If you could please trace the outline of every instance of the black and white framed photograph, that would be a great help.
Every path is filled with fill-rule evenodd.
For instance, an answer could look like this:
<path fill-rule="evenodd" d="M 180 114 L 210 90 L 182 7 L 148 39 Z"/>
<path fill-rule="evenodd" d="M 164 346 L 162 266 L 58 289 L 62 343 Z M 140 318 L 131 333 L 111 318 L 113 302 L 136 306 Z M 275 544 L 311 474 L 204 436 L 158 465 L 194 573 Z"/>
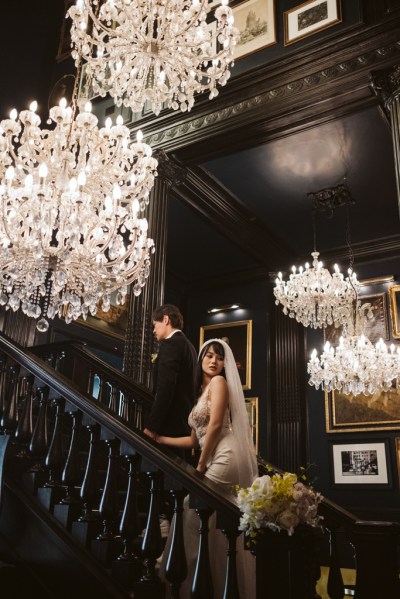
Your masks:
<path fill-rule="evenodd" d="M 391 481 L 388 452 L 388 440 L 359 443 L 331 443 L 332 473 L 332 483 L 335 485 L 351 485 L 354 487 L 368 485 L 387 487 L 391 485 Z"/>
<path fill-rule="evenodd" d="M 289 45 L 341 22 L 342 21 L 341 10 L 341 0 L 307 0 L 307 1 L 285 12 L 284 13 L 284 46 Z"/>

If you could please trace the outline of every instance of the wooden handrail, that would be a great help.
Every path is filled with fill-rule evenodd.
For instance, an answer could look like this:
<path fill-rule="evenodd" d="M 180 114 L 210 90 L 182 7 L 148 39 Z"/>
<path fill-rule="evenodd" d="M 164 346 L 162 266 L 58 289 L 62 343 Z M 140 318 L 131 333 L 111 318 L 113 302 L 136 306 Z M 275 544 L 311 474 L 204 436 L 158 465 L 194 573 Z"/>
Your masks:
<path fill-rule="evenodd" d="M 26 350 L 3 334 L 0 334 L 0 350 L 18 363 L 50 388 L 113 434 L 129 447 L 137 451 L 144 457 L 174 479 L 186 489 L 217 510 L 225 510 L 234 518 L 239 518 L 240 512 L 232 496 L 223 492 L 219 486 L 197 472 L 187 463 L 153 441 L 142 432 L 127 425 L 125 421 L 103 405 L 78 391 L 66 377 L 57 372 L 50 366 L 43 361 L 30 350 Z"/>

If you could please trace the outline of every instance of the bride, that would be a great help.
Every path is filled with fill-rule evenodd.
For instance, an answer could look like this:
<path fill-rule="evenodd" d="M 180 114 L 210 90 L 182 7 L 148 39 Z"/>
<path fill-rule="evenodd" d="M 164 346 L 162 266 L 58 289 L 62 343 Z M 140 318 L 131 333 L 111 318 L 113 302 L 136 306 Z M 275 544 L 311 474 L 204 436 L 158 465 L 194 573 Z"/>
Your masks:
<path fill-rule="evenodd" d="M 200 447 L 201 451 L 197 467 L 198 471 L 213 481 L 222 485 L 228 493 L 237 485 L 244 487 L 250 486 L 257 475 L 257 463 L 241 383 L 233 354 L 228 344 L 220 339 L 212 339 L 203 344 L 199 354 L 196 387 L 198 399 L 189 417 L 189 424 L 192 429 L 191 436 L 175 438 L 162 436 L 157 436 L 157 442 L 170 446 L 185 448 Z M 215 527 L 214 515 L 210 522 L 209 551 L 215 598 L 219 599 L 223 594 L 227 544 L 223 533 Z M 189 599 L 197 554 L 199 519 L 193 510 L 185 510 L 185 543 L 188 566 L 188 576 L 181 588 L 181 599 Z M 243 538 L 239 537 L 237 548 L 237 565 L 240 599 L 255 599 L 255 564 L 253 556 L 243 548 Z"/>

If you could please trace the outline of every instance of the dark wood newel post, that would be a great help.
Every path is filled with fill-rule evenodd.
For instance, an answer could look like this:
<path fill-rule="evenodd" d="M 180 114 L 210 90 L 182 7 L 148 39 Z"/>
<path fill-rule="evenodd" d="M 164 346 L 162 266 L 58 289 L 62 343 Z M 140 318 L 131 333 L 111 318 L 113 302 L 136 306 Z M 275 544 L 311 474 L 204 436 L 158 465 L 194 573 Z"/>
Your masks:
<path fill-rule="evenodd" d="M 390 597 L 394 599 L 400 596 L 400 584 L 397 565 L 397 550 L 400 534 L 400 524 L 391 522 L 357 521 L 351 533 L 351 540 L 355 546 L 357 570 L 355 599 L 375 599 L 379 597 Z"/>
<path fill-rule="evenodd" d="M 168 201 L 169 190 L 183 181 L 186 175 L 185 170 L 165 154 L 161 149 L 154 154 L 158 161 L 158 175 L 155 180 L 155 184 L 150 196 L 150 200 L 146 215 L 149 225 L 148 233 L 155 243 L 155 252 L 151 257 L 151 263 L 150 274 L 140 295 L 136 297 L 130 293 L 129 320 L 125 341 L 123 367 L 124 372 L 136 382 L 150 386 L 151 368 L 151 355 L 153 348 L 153 340 L 151 314 L 154 308 L 164 302 L 166 260 Z"/>

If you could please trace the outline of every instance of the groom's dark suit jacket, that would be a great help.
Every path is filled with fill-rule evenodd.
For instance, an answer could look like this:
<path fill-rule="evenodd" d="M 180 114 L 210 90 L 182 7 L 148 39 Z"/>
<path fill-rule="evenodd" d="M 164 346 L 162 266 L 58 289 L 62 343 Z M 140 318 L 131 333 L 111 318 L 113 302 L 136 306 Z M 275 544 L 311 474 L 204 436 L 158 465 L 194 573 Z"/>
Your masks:
<path fill-rule="evenodd" d="M 190 435 L 190 429 L 188 422 L 188 416 L 193 406 L 195 397 L 194 386 L 197 358 L 195 350 L 192 344 L 180 330 L 171 337 L 160 342 L 158 355 L 156 360 L 154 374 L 154 384 L 155 400 L 146 424 L 147 428 L 161 435 L 176 437 Z"/>

